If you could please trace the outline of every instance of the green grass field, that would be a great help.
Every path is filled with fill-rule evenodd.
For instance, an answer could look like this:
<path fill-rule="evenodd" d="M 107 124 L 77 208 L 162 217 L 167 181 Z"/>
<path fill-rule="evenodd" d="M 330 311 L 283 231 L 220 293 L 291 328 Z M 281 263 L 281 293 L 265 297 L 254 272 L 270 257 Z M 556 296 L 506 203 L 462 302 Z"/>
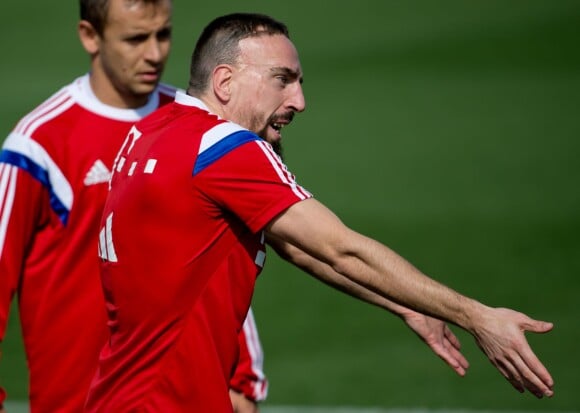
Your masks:
<path fill-rule="evenodd" d="M 455 375 L 396 318 L 327 288 L 270 254 L 265 271 L 259 279 L 253 305 L 266 355 L 266 368 L 271 384 L 267 406 L 348 406 L 436 410 L 447 409 L 530 411 L 580 411 L 579 295 L 580 291 L 580 119 L 580 1 L 556 0 L 395 1 L 361 0 L 354 2 L 303 1 L 285 2 L 224 0 L 207 4 L 175 0 L 174 47 L 164 81 L 185 88 L 191 49 L 204 24 L 216 15 L 236 11 L 261 11 L 285 21 L 300 52 L 305 76 L 304 88 L 308 107 L 284 133 L 286 161 L 300 182 L 337 213 L 348 225 L 389 245 L 433 277 L 492 306 L 509 306 L 555 323 L 555 330 L 546 336 L 529 335 L 533 348 L 554 375 L 556 396 L 546 401 L 517 393 L 488 363 L 469 336 L 458 330 L 472 367 L 465 379 Z M 18 118 L 87 68 L 88 62 L 76 38 L 77 3 L 3 0 L 0 11 L 4 18 L 0 30 L 1 62 L 0 136 L 6 136 Z M 26 399 L 26 372 L 16 315 L 13 310 L 0 361 L 0 380 L 15 401 Z"/>

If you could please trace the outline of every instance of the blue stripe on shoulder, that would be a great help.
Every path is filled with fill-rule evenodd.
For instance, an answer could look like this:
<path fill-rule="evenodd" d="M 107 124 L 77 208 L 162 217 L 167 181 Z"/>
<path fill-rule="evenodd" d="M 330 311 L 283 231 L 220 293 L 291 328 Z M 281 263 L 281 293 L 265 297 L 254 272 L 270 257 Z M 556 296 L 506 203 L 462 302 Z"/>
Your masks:
<path fill-rule="evenodd" d="M 39 181 L 45 186 L 49 187 L 49 180 L 47 171 L 41 167 L 30 158 L 20 153 L 11 151 L 5 149 L 0 152 L 0 162 L 12 165 L 24 170 L 31 174 L 35 179 Z"/>
<path fill-rule="evenodd" d="M 48 172 L 28 157 L 20 153 L 4 149 L 5 150 L 0 151 L 0 163 L 5 163 L 19 168 L 28 172 L 33 178 L 37 180 L 49 191 L 50 197 L 50 203 L 53 210 L 59 217 L 64 226 L 66 225 L 70 211 L 65 206 L 56 195 L 52 188 L 49 177 Z"/>
<path fill-rule="evenodd" d="M 251 132 L 246 130 L 242 130 L 231 134 L 216 143 L 198 155 L 194 168 L 193 173 L 194 176 L 231 151 L 248 142 L 259 140 L 262 138 Z"/>

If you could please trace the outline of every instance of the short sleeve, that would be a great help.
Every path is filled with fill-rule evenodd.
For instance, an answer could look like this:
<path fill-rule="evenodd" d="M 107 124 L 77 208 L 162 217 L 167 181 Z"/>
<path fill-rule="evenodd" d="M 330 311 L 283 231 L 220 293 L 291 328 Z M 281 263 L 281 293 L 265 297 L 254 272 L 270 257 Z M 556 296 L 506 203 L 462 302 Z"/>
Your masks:
<path fill-rule="evenodd" d="M 252 232 L 258 232 L 274 218 L 293 204 L 312 197 L 310 193 L 297 183 L 295 177 L 287 168 L 281 159 L 274 151 L 271 145 L 262 139 L 258 138 L 247 141 L 223 154 L 196 176 L 202 181 L 201 188 L 205 195 L 221 207 L 233 213 L 247 225 Z"/>

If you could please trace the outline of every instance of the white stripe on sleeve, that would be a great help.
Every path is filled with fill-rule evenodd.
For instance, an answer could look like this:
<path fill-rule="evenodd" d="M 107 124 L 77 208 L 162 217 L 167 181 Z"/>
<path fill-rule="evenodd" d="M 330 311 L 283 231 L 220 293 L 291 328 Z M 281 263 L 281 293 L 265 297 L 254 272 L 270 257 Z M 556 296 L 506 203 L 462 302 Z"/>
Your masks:
<path fill-rule="evenodd" d="M 254 384 L 254 395 L 257 401 L 266 399 L 267 394 L 267 387 L 265 384 L 265 375 L 263 371 L 263 363 L 264 357 L 262 348 L 254 318 L 252 308 L 250 307 L 243 325 L 244 336 L 245 336 L 247 346 L 252 362 L 252 371 L 258 379 L 258 382 Z"/>
<path fill-rule="evenodd" d="M 8 223 L 11 214 L 16 190 L 17 168 L 11 165 L 5 164 L 0 164 L 0 259 L 2 256 L 4 243 L 6 238 Z"/>
<path fill-rule="evenodd" d="M 272 166 L 278 175 L 282 182 L 288 185 L 299 199 L 303 200 L 311 197 L 312 195 L 298 184 L 295 180 L 295 178 L 288 170 L 286 166 L 275 152 L 270 144 L 262 140 L 258 140 L 257 143 L 269 160 Z"/>
<path fill-rule="evenodd" d="M 71 185 L 57 164 L 53 160 L 43 147 L 39 143 L 28 137 L 13 132 L 7 138 L 4 143 L 3 149 L 18 153 L 30 159 L 37 165 L 48 173 L 51 189 L 69 212 L 72 207 L 74 195 Z"/>

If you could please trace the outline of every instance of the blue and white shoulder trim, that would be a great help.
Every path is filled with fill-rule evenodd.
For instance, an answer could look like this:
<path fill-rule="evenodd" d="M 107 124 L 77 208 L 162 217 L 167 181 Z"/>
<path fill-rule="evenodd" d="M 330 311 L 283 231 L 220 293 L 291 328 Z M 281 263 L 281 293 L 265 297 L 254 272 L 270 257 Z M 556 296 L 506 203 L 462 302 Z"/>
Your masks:
<path fill-rule="evenodd" d="M 248 142 L 262 140 L 259 136 L 236 124 L 229 122 L 225 122 L 215 126 L 203 135 L 199 149 L 198 155 L 193 172 L 194 176 L 224 156 L 231 151 Z"/>

